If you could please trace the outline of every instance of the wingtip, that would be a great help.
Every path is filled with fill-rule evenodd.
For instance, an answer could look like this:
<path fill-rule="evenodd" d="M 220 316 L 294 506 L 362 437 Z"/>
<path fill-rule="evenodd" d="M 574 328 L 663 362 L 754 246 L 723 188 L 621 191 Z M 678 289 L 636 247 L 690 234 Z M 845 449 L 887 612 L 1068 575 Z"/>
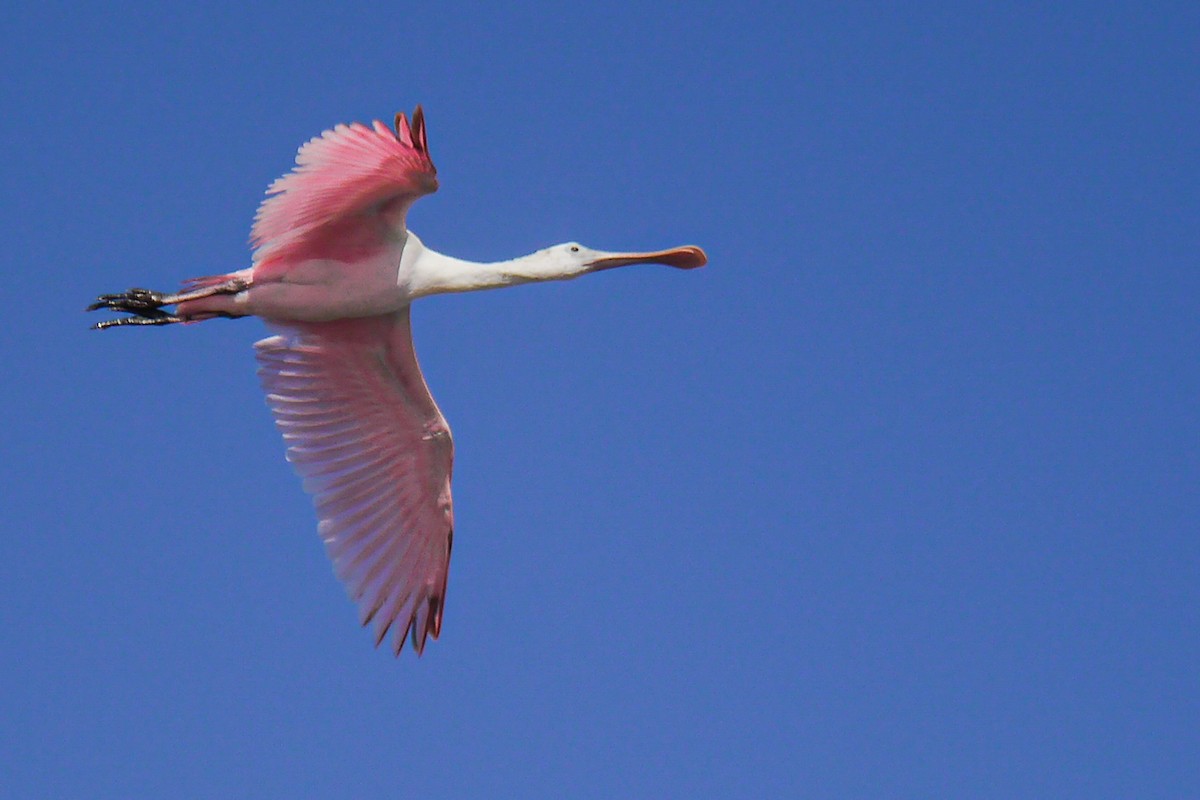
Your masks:
<path fill-rule="evenodd" d="M 412 624 L 410 620 L 402 634 L 395 636 L 392 646 L 393 657 L 398 659 L 403 651 L 404 646 L 409 636 Z"/>
<path fill-rule="evenodd" d="M 422 657 L 430 627 L 426 624 L 421 630 L 419 634 L 414 630 L 412 639 L 413 647 L 418 657 Z"/>
<path fill-rule="evenodd" d="M 415 108 L 413 114 L 412 132 L 417 148 L 428 155 L 428 149 L 426 127 L 424 114 L 422 106 L 419 103 Z"/>
<path fill-rule="evenodd" d="M 423 108 L 419 103 L 413 111 L 411 125 L 405 112 L 397 112 L 394 118 L 394 128 L 397 139 L 407 146 L 411 147 L 423 153 L 428 157 L 428 148 L 426 126 Z"/>
<path fill-rule="evenodd" d="M 412 132 L 405 112 L 399 112 L 395 115 L 394 122 L 394 126 L 397 139 L 407 146 L 413 146 L 413 139 Z"/>

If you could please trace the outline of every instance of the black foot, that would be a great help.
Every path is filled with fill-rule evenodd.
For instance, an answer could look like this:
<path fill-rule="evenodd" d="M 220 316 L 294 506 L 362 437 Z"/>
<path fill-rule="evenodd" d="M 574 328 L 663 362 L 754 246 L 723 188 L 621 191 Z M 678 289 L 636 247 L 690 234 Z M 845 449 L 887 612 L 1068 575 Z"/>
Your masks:
<path fill-rule="evenodd" d="M 126 292 L 115 294 L 108 294 L 99 296 L 97 301 L 88 306 L 86 310 L 91 311 L 102 309 L 108 309 L 152 317 L 167 315 L 160 310 L 166 295 L 142 288 L 132 288 Z"/>
<path fill-rule="evenodd" d="M 161 325 L 221 317 L 231 318 L 237 315 L 220 312 L 208 312 L 185 317 L 166 311 L 163 307 L 220 294 L 237 294 L 250 286 L 249 281 L 235 276 L 224 282 L 174 294 L 163 293 L 141 288 L 132 288 L 123 293 L 102 295 L 85 310 L 92 311 L 103 309 L 126 313 L 132 316 L 115 320 L 108 320 L 93 325 L 93 330 L 130 325 Z"/>
<path fill-rule="evenodd" d="M 102 330 L 106 328 L 133 325 L 161 325 L 184 322 L 186 318 L 162 312 L 157 312 L 157 316 L 135 316 L 103 321 L 90 326 L 94 330 Z"/>
<path fill-rule="evenodd" d="M 91 327 L 98 330 L 113 327 L 132 325 L 162 325 L 183 322 L 185 318 L 163 311 L 162 306 L 170 304 L 168 300 L 173 299 L 162 293 L 140 288 L 132 288 L 124 293 L 102 295 L 93 303 L 87 307 L 87 311 L 104 309 L 127 313 L 134 316 L 97 323 Z"/>

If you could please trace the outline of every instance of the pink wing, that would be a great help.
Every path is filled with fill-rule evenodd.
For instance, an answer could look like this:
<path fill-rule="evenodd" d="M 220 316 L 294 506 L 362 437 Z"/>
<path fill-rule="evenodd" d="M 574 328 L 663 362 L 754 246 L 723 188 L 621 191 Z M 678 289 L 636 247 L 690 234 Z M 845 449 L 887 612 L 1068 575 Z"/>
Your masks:
<path fill-rule="evenodd" d="M 403 230 L 407 210 L 419 197 L 437 190 L 436 170 L 429 157 L 423 113 L 419 105 L 414 112 L 411 129 L 404 114 L 396 114 L 394 131 L 377 120 L 370 129 L 362 124 L 340 125 L 305 143 L 298 151 L 294 169 L 270 185 L 252 226 L 251 243 L 255 248 L 256 269 L 316 258 L 332 258 L 350 262 L 394 240 L 394 230 Z"/>
<path fill-rule="evenodd" d="M 454 524 L 450 489 L 453 449 L 450 432 L 421 375 L 412 345 L 408 307 L 392 315 L 321 323 L 271 324 L 280 334 L 256 343 L 260 376 L 277 423 L 288 446 L 288 456 L 314 499 L 321 534 L 339 576 L 360 608 L 363 626 L 374 621 L 377 647 L 394 626 L 394 652 L 398 655 L 411 628 L 413 648 L 421 654 L 428 634 L 439 637 Z"/>

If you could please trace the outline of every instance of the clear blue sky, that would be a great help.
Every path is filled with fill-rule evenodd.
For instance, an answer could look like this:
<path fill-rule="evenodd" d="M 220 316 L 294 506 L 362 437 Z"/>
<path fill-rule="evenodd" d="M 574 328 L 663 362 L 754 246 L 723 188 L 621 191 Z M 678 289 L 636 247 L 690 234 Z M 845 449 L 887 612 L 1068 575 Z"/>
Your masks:
<path fill-rule="evenodd" d="M 128 3 L 116 14 L 50 1 L 2 12 L 4 252 L 0 619 L 0 794 L 7 798 L 583 797 L 1076 797 L 1200 797 L 1200 223 L 1200 6 L 1194 3 L 924 4 L 253 4 Z M 568 239 L 607 249 L 703 244 L 711 265 L 697 272 L 634 268 L 560 284 L 421 301 L 413 313 L 418 352 L 457 438 L 455 548 L 442 638 L 420 659 L 375 651 L 330 568 L 257 386 L 251 344 L 265 332 L 257 320 L 93 334 L 81 309 L 95 294 L 245 267 L 248 224 L 267 184 L 288 168 L 299 143 L 336 122 L 384 118 L 422 102 L 443 189 L 417 205 L 408 221 L 430 246 L 469 259 L 502 259 Z"/>

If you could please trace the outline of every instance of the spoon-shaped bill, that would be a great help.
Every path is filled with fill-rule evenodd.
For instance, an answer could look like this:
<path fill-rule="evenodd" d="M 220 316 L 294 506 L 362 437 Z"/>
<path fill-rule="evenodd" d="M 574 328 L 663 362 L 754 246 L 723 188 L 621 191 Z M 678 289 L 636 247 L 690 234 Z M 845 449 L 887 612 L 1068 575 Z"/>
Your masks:
<path fill-rule="evenodd" d="M 596 271 L 634 264 L 660 264 L 681 269 L 691 269 L 703 266 L 707 263 L 707 256 L 700 247 L 690 245 L 665 250 L 642 253 L 608 253 L 590 262 L 589 266 Z"/>

